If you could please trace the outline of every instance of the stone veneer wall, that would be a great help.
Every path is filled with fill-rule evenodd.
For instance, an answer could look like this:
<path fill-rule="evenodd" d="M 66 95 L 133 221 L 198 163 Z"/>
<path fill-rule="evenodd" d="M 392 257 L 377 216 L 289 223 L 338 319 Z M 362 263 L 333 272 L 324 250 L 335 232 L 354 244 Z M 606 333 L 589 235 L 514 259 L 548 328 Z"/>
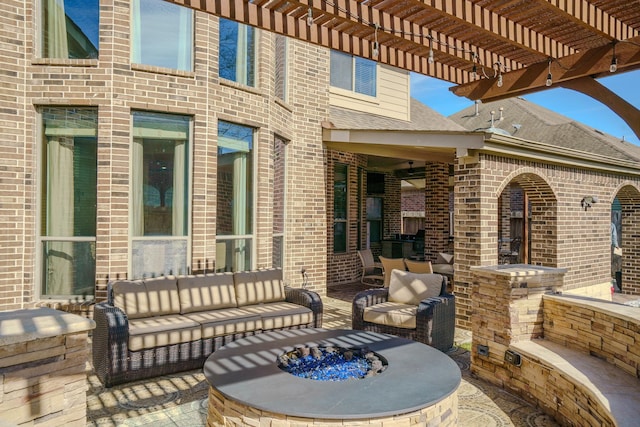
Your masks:
<path fill-rule="evenodd" d="M 256 87 L 247 87 L 218 77 L 218 18 L 202 12 L 194 13 L 194 71 L 187 72 L 130 63 L 130 2 L 102 0 L 100 6 L 100 60 L 41 59 L 37 50 L 39 34 L 34 2 L 7 0 L 0 3 L 0 36 L 13 42 L 0 45 L 0 84 L 3 88 L 3 107 L 0 111 L 0 121 L 3 125 L 3 141 L 0 145 L 0 178 L 5 186 L 0 212 L 6 226 L 1 237 L 3 274 L 0 278 L 0 309 L 12 309 L 32 306 L 38 303 L 40 282 L 38 231 L 41 179 L 38 166 L 41 150 L 38 107 L 46 106 L 94 107 L 98 109 L 98 153 L 96 260 L 96 299 L 105 299 L 107 281 L 128 276 L 130 269 L 129 222 L 131 111 L 138 110 L 180 114 L 193 117 L 192 138 L 190 245 L 191 256 L 187 263 L 191 271 L 212 271 L 216 259 L 217 122 L 224 120 L 253 127 L 256 169 L 254 246 L 256 268 L 272 267 L 273 196 L 273 142 L 276 135 L 288 141 L 286 153 L 287 191 L 284 277 L 294 286 L 300 283 L 300 267 L 306 267 L 311 288 L 324 295 L 326 284 L 327 260 L 324 250 L 326 243 L 325 163 L 320 124 L 328 115 L 329 50 L 314 45 L 288 39 L 288 100 L 275 98 L 275 35 L 264 31 L 257 37 L 259 54 Z"/>
<path fill-rule="evenodd" d="M 545 293 L 561 291 L 566 270 L 532 266 L 519 264 L 473 268 L 474 278 L 471 297 L 473 302 L 472 329 L 472 372 L 482 379 L 504 386 L 503 380 L 509 377 L 509 368 L 504 359 L 506 351 L 511 343 L 543 337 L 542 297 Z M 480 354 L 478 346 L 487 347 L 487 355 Z"/>
<path fill-rule="evenodd" d="M 431 406 L 404 414 L 392 415 L 382 418 L 360 419 L 350 419 L 306 418 L 274 413 L 260 410 L 227 398 L 210 386 L 209 390 L 207 423 L 207 427 L 246 426 L 303 427 L 322 426 L 329 427 L 352 426 L 417 427 L 424 426 L 455 427 L 458 423 L 458 392 L 453 393 Z"/>
<path fill-rule="evenodd" d="M 0 410 L 0 424 L 7 423 L 17 426 L 47 425 L 52 426 L 86 426 L 87 406 L 87 362 L 90 358 L 90 349 L 88 343 L 88 331 L 96 326 L 92 320 L 46 308 L 0 312 Z"/>

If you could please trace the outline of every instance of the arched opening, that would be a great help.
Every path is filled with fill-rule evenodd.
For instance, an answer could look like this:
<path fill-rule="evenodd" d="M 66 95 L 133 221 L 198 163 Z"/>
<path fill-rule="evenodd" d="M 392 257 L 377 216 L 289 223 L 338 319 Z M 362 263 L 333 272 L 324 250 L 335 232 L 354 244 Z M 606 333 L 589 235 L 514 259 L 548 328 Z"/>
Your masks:
<path fill-rule="evenodd" d="M 640 231 L 640 190 L 635 186 L 628 183 L 619 188 L 612 201 L 611 213 L 612 223 L 611 268 L 612 276 L 616 282 L 617 291 L 627 294 L 640 295 L 640 268 L 635 261 L 640 254 L 640 249 L 637 248 Z M 621 250 L 618 254 L 614 254 L 615 242 Z"/>
<path fill-rule="evenodd" d="M 534 173 L 520 172 L 507 180 L 498 196 L 498 261 L 502 264 L 529 264 L 549 266 L 553 267 L 557 266 L 557 255 L 555 238 L 557 225 L 557 201 L 553 191 L 544 178 Z"/>

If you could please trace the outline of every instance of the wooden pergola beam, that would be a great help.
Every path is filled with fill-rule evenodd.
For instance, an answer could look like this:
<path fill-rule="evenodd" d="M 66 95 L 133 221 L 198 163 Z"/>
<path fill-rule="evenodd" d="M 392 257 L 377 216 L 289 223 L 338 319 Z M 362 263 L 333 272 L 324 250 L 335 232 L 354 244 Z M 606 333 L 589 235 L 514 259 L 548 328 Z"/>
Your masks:
<path fill-rule="evenodd" d="M 493 69 L 488 71 L 489 77 L 469 83 L 449 88 L 454 94 L 473 100 L 480 100 L 484 102 L 489 102 L 526 94 L 547 89 L 546 82 L 549 71 L 549 62 L 545 61 L 522 69 L 503 73 L 503 86 L 498 88 Z M 585 77 L 601 77 L 608 74 L 613 55 L 613 42 L 612 44 L 584 51 L 557 59 L 551 59 L 551 68 L 552 80 L 554 85 Z M 618 61 L 618 72 L 640 69 L 640 36 L 615 44 L 615 54 Z"/>
<path fill-rule="evenodd" d="M 631 129 L 640 140 L 640 111 L 625 100 L 591 77 L 582 77 L 584 78 L 570 80 L 560 83 L 560 86 L 577 91 L 597 100 L 606 105 L 622 119 Z"/>

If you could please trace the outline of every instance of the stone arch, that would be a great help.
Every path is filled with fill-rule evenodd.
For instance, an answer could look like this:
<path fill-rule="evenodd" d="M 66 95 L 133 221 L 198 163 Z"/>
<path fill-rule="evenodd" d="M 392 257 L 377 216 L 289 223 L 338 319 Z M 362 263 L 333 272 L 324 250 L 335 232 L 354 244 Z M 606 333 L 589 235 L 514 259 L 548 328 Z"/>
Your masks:
<path fill-rule="evenodd" d="M 509 243 L 513 240 L 518 240 L 518 255 L 510 257 L 506 261 L 557 267 L 557 244 L 556 240 L 557 230 L 558 202 L 556 192 L 552 187 L 548 178 L 538 170 L 530 167 L 524 167 L 516 170 L 507 175 L 496 189 L 495 195 L 499 221 L 499 236 L 509 235 Z M 521 192 L 523 196 L 521 201 L 522 215 L 513 215 L 512 206 L 512 191 Z M 504 250 L 504 246 L 499 240 L 499 250 Z M 520 223 L 515 225 L 515 231 L 513 222 L 519 219 Z M 521 227 L 520 231 L 516 230 Z"/>
<path fill-rule="evenodd" d="M 626 181 L 619 184 L 612 194 L 610 200 L 612 205 L 616 196 L 621 206 L 621 227 L 618 231 L 622 252 L 622 258 L 619 266 L 620 270 L 620 276 L 615 278 L 620 280 L 620 285 L 623 293 L 636 295 L 640 295 L 640 267 L 636 261 L 640 255 L 640 212 L 640 190 L 636 183 Z M 611 270 L 618 270 L 615 266 Z"/>

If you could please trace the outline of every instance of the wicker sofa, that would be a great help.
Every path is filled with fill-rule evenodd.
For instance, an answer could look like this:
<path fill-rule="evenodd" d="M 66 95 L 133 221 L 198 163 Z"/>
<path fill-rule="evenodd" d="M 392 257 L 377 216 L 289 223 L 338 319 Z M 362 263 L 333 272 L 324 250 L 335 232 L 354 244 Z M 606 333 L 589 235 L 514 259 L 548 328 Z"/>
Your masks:
<path fill-rule="evenodd" d="M 281 269 L 267 269 L 257 271 L 159 278 L 131 281 L 118 281 L 109 284 L 107 301 L 96 304 L 94 309 L 93 362 L 95 373 L 106 387 L 122 383 L 201 367 L 210 354 L 228 342 L 264 331 L 321 327 L 323 307 L 319 294 L 308 290 L 283 286 Z"/>
<path fill-rule="evenodd" d="M 449 350 L 453 345 L 455 330 L 455 297 L 447 292 L 447 277 L 439 274 L 415 273 L 393 269 L 391 273 L 389 287 L 365 290 L 356 294 L 352 303 L 352 329 L 392 334 L 426 344 L 443 351 Z"/>

